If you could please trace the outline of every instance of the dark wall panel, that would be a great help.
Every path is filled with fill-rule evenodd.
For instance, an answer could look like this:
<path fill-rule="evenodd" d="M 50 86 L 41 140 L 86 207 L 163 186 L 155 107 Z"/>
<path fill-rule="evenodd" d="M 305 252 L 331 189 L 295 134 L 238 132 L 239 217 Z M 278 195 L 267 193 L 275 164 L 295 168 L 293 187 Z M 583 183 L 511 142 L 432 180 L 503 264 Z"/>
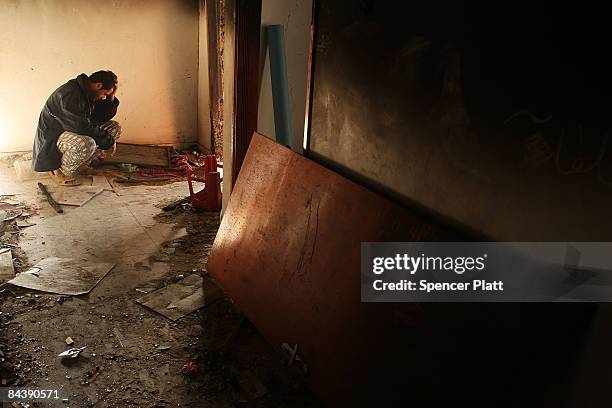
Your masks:
<path fill-rule="evenodd" d="M 612 92 L 611 66 L 604 54 L 607 48 L 603 10 L 571 8 L 554 3 L 532 3 L 522 2 L 482 4 L 455 2 L 419 2 L 320 0 L 318 4 L 310 151 L 312 157 L 374 188 L 497 240 L 608 240 L 612 237 L 611 218 L 606 216 L 612 204 L 612 152 L 608 152 L 608 99 Z"/>

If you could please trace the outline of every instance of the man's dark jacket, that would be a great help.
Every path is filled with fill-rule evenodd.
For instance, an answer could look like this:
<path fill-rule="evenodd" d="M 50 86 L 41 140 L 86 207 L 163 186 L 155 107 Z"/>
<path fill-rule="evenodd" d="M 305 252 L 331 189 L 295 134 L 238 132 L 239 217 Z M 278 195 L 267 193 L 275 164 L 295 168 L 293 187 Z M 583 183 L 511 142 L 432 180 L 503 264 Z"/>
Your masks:
<path fill-rule="evenodd" d="M 81 74 L 76 78 L 71 80 L 56 89 L 47 100 L 39 118 L 33 149 L 33 169 L 38 172 L 57 170 L 61 165 L 61 154 L 58 149 L 57 142 L 61 133 L 67 131 L 92 137 L 99 148 L 105 150 L 111 148 L 114 143 L 113 137 L 107 132 L 101 129 L 98 125 L 109 120 L 115 116 L 119 102 L 118 98 L 95 101 L 91 101 L 88 96 L 87 87 L 88 75 Z"/>

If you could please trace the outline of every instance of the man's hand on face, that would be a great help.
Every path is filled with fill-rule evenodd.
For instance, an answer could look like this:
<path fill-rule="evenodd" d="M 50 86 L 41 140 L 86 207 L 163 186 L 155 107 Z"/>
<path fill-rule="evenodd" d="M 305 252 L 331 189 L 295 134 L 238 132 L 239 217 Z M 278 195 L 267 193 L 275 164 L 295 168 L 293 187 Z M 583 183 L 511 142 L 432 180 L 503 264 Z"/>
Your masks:
<path fill-rule="evenodd" d="M 107 98 L 111 100 L 111 101 L 114 100 L 118 87 L 118 84 L 115 84 L 114 88 L 113 88 L 111 93 L 107 95 Z"/>

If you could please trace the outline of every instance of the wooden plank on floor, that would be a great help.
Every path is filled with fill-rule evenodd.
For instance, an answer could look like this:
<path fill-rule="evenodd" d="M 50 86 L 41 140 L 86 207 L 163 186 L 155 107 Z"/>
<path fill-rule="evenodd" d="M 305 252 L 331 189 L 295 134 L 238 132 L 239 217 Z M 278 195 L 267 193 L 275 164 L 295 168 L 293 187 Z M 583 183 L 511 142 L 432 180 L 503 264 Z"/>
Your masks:
<path fill-rule="evenodd" d="M 106 163 L 126 163 L 144 166 L 165 167 L 169 167 L 169 148 L 161 146 L 153 146 L 124 143 L 117 143 L 117 151 L 114 156 L 105 158 L 103 162 Z"/>
<path fill-rule="evenodd" d="M 109 182 L 106 176 L 102 176 L 94 175 L 92 177 L 92 181 L 91 186 L 94 187 L 100 187 L 107 190 L 112 190 L 112 187 Z"/>

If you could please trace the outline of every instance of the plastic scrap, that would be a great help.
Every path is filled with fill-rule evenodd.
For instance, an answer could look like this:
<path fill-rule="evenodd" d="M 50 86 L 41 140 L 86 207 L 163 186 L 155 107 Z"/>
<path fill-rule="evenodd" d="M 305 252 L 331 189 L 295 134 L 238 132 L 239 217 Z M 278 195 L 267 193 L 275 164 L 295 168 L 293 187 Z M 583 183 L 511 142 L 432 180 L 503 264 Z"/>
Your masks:
<path fill-rule="evenodd" d="M 58 357 L 67 358 L 75 358 L 88 346 L 82 346 L 84 347 L 76 348 L 71 348 L 59 354 Z"/>

